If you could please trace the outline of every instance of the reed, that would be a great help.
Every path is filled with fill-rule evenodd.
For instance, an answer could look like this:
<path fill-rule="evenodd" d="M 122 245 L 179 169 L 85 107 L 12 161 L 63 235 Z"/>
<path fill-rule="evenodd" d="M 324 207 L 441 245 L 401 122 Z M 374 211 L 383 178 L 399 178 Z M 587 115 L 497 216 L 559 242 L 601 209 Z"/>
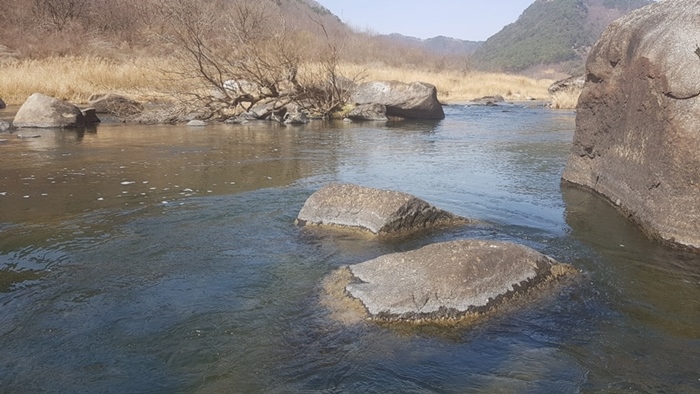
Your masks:
<path fill-rule="evenodd" d="M 153 59 L 144 60 L 120 61 L 90 56 L 86 57 L 54 57 L 35 60 L 31 59 L 7 63 L 0 66 L 0 96 L 9 104 L 21 104 L 30 95 L 37 92 L 76 103 L 84 103 L 93 93 L 115 92 L 150 100 L 162 95 L 162 75 L 153 65 Z"/>
<path fill-rule="evenodd" d="M 402 82 L 422 81 L 435 85 L 438 91 L 438 98 L 443 102 L 463 102 L 486 96 L 500 95 L 509 100 L 525 100 L 530 98 L 540 100 L 546 100 L 550 97 L 547 90 L 553 81 L 546 79 L 534 79 L 519 75 L 479 72 L 475 71 L 467 72 L 444 70 L 440 72 L 406 68 L 391 67 L 384 65 L 372 66 L 345 64 L 341 68 L 346 75 L 363 74 L 367 80 L 396 80 Z"/>
<path fill-rule="evenodd" d="M 551 96 L 551 107 L 555 109 L 575 109 L 577 105 L 579 97 L 581 93 L 581 89 L 566 89 L 558 91 Z"/>
<path fill-rule="evenodd" d="M 139 58 L 128 60 L 118 60 L 89 56 L 69 56 L 15 61 L 0 65 L 0 96 L 9 104 L 20 104 L 32 93 L 38 92 L 77 103 L 84 103 L 93 93 L 114 92 L 124 94 L 144 101 L 165 100 L 182 91 L 187 82 L 174 80 L 169 68 L 178 63 L 169 59 Z M 423 81 L 437 86 L 439 100 L 446 102 L 459 102 L 490 95 L 501 95 L 510 100 L 532 98 L 542 100 L 548 99 L 547 87 L 551 84 L 552 80 L 538 80 L 518 75 L 475 72 L 462 72 L 446 70 L 439 72 L 372 64 L 360 65 L 347 63 L 340 65 L 342 74 L 349 76 L 361 76 L 363 80 L 395 80 L 403 82 Z M 312 68 L 312 63 L 305 66 Z"/>

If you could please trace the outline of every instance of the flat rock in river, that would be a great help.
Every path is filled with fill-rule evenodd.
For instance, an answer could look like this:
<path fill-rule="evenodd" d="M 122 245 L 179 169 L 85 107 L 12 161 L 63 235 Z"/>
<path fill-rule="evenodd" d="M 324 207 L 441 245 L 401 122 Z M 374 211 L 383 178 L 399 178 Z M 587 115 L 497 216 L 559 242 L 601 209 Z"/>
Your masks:
<path fill-rule="evenodd" d="M 440 225 L 461 224 L 468 223 L 466 219 L 434 207 L 425 201 L 405 193 L 371 188 L 349 184 L 330 184 L 313 194 L 306 202 L 300 212 L 296 221 L 300 225 L 325 225 L 355 228 L 368 231 L 374 234 L 387 234 L 419 230 Z"/>
<path fill-rule="evenodd" d="M 434 244 L 412 251 L 385 255 L 372 260 L 342 268 L 334 274 L 345 278 L 346 283 L 344 296 L 361 302 L 368 317 L 379 320 L 398 321 L 427 321 L 451 319 L 456 320 L 488 312 L 515 296 L 541 288 L 543 284 L 563 275 L 577 271 L 570 266 L 560 263 L 551 258 L 525 246 L 507 242 L 475 240 L 461 240 Z"/>

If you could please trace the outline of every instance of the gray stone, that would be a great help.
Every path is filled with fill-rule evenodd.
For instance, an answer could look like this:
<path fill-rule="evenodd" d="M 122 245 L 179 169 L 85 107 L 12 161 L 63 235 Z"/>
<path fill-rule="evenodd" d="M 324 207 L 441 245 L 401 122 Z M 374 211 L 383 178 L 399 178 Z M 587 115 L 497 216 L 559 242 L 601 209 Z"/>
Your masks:
<path fill-rule="evenodd" d="M 2 109 L 6 108 L 6 104 L 0 97 L 0 109 Z"/>
<path fill-rule="evenodd" d="M 257 101 L 264 98 L 273 96 L 272 91 L 268 88 L 262 86 L 257 83 L 240 79 L 236 80 L 231 79 L 224 82 L 222 86 L 227 95 L 232 97 L 241 99 L 244 101 Z"/>
<path fill-rule="evenodd" d="M 405 193 L 383 190 L 348 184 L 331 184 L 324 187 L 309 197 L 298 215 L 297 224 L 304 225 L 326 225 L 355 228 L 381 235 L 414 231 L 440 225 L 465 224 L 467 220 L 437 208 L 420 199 Z"/>
<path fill-rule="evenodd" d="M 565 79 L 560 80 L 555 82 L 549 86 L 548 91 L 552 95 L 558 92 L 570 90 L 581 90 L 585 84 L 585 75 L 576 75 Z"/>
<path fill-rule="evenodd" d="M 192 127 L 202 127 L 207 125 L 208 124 L 204 121 L 194 119 L 196 120 L 191 120 L 185 125 Z"/>
<path fill-rule="evenodd" d="M 90 107 L 95 109 L 96 113 L 104 114 L 108 114 L 120 117 L 125 116 L 133 116 L 142 113 L 144 109 L 143 105 L 137 101 L 122 95 L 110 93 L 106 94 L 97 94 L 90 96 L 88 103 Z"/>
<path fill-rule="evenodd" d="M 564 180 L 590 188 L 609 199 L 619 210 L 653 237 L 666 242 L 700 250 L 700 126 L 700 51 L 697 38 L 700 33 L 700 2 L 692 0 L 675 0 L 659 2 L 635 11 L 611 24 L 605 31 L 589 56 L 586 67 L 587 81 L 579 99 L 573 148 L 563 175 Z"/>
<path fill-rule="evenodd" d="M 224 123 L 231 124 L 244 124 L 259 120 L 256 114 L 249 112 L 245 112 L 237 116 L 232 117 L 226 120 Z"/>
<path fill-rule="evenodd" d="M 86 108 L 80 111 L 82 112 L 84 119 L 84 123 L 87 125 L 93 125 L 101 122 L 101 120 L 97 117 L 96 112 L 94 108 Z"/>
<path fill-rule="evenodd" d="M 504 103 L 505 101 L 504 97 L 500 95 L 495 95 L 491 96 L 486 96 L 472 100 L 470 103 L 473 105 L 493 106 L 497 106 L 500 103 Z"/>
<path fill-rule="evenodd" d="M 347 267 L 351 275 L 347 276 L 346 295 L 361 302 L 367 315 L 372 319 L 396 321 L 411 320 L 433 321 L 448 319 L 456 320 L 480 315 L 493 310 L 514 297 L 525 294 L 556 278 L 576 271 L 571 266 L 559 263 L 553 259 L 525 246 L 507 242 L 476 240 L 460 240 L 428 245 L 413 251 L 388 254 L 369 261 Z"/>
<path fill-rule="evenodd" d="M 23 104 L 18 111 L 13 122 L 13 126 L 21 128 L 71 128 L 80 127 L 85 126 L 84 117 L 80 109 L 71 103 L 38 93 L 34 93 Z"/>
<path fill-rule="evenodd" d="M 258 119 L 269 119 L 279 121 L 284 119 L 284 117 L 288 111 L 286 105 L 289 103 L 284 103 L 279 101 L 275 99 L 267 99 L 259 102 L 254 105 L 249 109 L 248 113 L 254 115 Z"/>
<path fill-rule="evenodd" d="M 381 104 L 386 106 L 386 116 L 393 117 L 428 119 L 444 119 L 445 115 L 441 104 L 437 98 L 437 89 L 431 84 L 420 82 L 415 82 L 408 84 L 395 81 L 376 81 L 360 84 L 351 97 L 350 101 L 358 105 L 365 104 Z"/>
<path fill-rule="evenodd" d="M 7 122 L 0 120 L 0 132 L 4 132 L 9 130 L 11 127 L 11 125 Z"/>
<path fill-rule="evenodd" d="M 389 119 L 386 115 L 386 106 L 382 104 L 362 104 L 357 106 L 353 109 L 347 114 L 347 118 L 353 121 L 386 121 Z"/>
<path fill-rule="evenodd" d="M 299 106 L 291 104 L 287 106 L 287 111 L 284 116 L 284 120 L 283 123 L 287 125 L 300 125 L 309 123 L 308 117 L 305 111 L 301 108 Z"/>

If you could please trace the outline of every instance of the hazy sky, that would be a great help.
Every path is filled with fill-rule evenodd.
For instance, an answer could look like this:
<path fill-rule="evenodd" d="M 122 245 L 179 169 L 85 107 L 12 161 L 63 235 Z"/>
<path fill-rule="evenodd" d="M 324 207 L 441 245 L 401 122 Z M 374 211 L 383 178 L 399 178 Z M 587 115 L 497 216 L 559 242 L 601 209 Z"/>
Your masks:
<path fill-rule="evenodd" d="M 316 0 L 351 26 L 363 30 L 369 30 L 381 34 L 396 33 L 425 39 L 441 35 L 468 40 L 482 41 L 501 30 L 505 25 L 515 22 L 519 15 L 535 0 L 423 0 L 419 1 L 407 0 Z"/>

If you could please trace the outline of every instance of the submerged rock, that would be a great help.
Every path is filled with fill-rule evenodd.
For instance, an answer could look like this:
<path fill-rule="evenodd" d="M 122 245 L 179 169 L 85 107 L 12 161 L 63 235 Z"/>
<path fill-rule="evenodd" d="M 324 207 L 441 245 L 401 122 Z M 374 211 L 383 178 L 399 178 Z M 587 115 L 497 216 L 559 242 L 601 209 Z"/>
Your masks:
<path fill-rule="evenodd" d="M 674 244 L 700 250 L 700 116 L 700 51 L 697 38 L 700 33 L 700 2 L 692 0 L 675 0 L 658 2 L 633 12 L 609 25 L 592 51 L 586 65 L 587 81 L 579 99 L 573 148 L 563 175 L 563 180 L 592 189 L 609 199 L 626 216 L 638 224 L 652 237 Z"/>
<path fill-rule="evenodd" d="M 396 321 L 419 321 L 426 322 L 448 320 L 456 321 L 476 317 L 491 311 L 517 296 L 524 295 L 557 277 L 576 272 L 574 268 L 524 246 L 507 242 L 472 240 L 461 240 L 428 245 L 415 251 L 389 254 L 358 264 L 344 267 L 332 274 L 339 278 L 335 283 L 346 286 L 342 296 L 361 303 L 366 317 L 377 320 Z M 352 305 L 347 299 L 335 305 Z"/>
<path fill-rule="evenodd" d="M 496 95 L 492 96 L 486 96 L 472 100 L 470 103 L 472 105 L 495 106 L 496 106 L 500 103 L 505 103 L 505 100 L 503 96 L 499 95 Z"/>
<path fill-rule="evenodd" d="M 461 224 L 469 222 L 463 218 L 437 208 L 422 200 L 406 193 L 376 189 L 350 184 L 331 184 L 314 193 L 306 202 L 302 208 L 296 221 L 300 225 L 326 225 L 355 228 L 368 231 L 374 234 L 388 234 L 418 230 L 440 225 Z"/>

